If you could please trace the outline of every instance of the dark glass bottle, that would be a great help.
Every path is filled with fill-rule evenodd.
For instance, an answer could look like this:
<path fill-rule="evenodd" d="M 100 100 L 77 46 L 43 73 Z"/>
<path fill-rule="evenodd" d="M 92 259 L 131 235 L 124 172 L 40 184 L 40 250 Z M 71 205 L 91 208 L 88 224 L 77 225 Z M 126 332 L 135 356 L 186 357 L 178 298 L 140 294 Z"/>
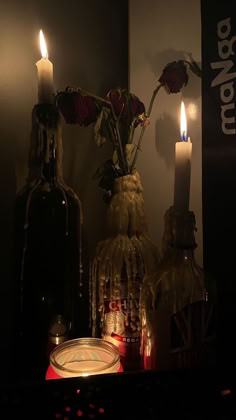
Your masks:
<path fill-rule="evenodd" d="M 72 189 L 65 184 L 62 173 L 62 143 L 60 117 L 55 106 L 42 104 L 34 107 L 32 114 L 32 131 L 29 158 L 29 174 L 26 184 L 17 196 L 15 206 L 15 233 L 16 273 L 18 285 L 16 324 L 16 337 L 20 351 L 22 369 L 21 376 L 43 379 L 49 362 L 48 357 L 50 350 L 57 341 L 55 336 L 62 338 L 61 332 L 63 323 L 63 335 L 65 339 L 78 337 L 78 305 L 82 275 L 81 242 L 81 220 L 82 216 L 79 198 Z M 51 340 L 52 332 L 54 336 Z"/>
<path fill-rule="evenodd" d="M 196 246 L 194 233 L 195 227 L 195 217 L 193 212 L 187 212 L 183 214 L 177 214 L 172 206 L 165 214 L 165 228 L 163 240 L 163 246 L 164 250 L 162 259 L 155 275 L 144 283 L 141 295 L 141 314 L 142 336 L 141 345 L 142 363 L 143 369 L 151 369 L 164 370 L 182 368 L 212 367 L 216 362 L 216 296 L 214 292 L 214 284 L 208 282 L 206 274 L 202 268 L 196 262 L 194 252 Z"/>

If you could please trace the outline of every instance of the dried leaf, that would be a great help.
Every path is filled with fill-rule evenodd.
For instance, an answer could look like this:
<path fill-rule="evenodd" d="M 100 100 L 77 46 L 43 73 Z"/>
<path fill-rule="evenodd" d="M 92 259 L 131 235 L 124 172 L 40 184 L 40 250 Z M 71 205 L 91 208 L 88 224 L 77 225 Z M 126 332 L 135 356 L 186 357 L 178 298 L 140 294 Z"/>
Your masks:
<path fill-rule="evenodd" d="M 119 165 L 119 161 L 117 152 L 116 149 L 113 153 L 113 160 L 112 158 L 113 162 L 114 167 L 115 166 Z"/>
<path fill-rule="evenodd" d="M 107 108 L 103 107 L 101 110 L 100 114 L 98 115 L 96 123 L 94 127 L 94 133 L 95 141 L 98 147 L 101 147 L 106 141 L 106 132 L 107 134 L 106 126 L 106 122 L 109 116 L 110 112 Z"/>

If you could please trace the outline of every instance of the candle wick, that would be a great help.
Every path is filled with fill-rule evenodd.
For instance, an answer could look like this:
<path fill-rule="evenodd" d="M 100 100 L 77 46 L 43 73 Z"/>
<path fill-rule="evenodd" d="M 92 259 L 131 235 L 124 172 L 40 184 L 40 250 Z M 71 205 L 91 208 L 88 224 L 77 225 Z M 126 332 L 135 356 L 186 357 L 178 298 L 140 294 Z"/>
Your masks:
<path fill-rule="evenodd" d="M 181 140 L 184 142 L 187 142 L 187 134 L 185 130 L 184 129 L 181 136 Z"/>

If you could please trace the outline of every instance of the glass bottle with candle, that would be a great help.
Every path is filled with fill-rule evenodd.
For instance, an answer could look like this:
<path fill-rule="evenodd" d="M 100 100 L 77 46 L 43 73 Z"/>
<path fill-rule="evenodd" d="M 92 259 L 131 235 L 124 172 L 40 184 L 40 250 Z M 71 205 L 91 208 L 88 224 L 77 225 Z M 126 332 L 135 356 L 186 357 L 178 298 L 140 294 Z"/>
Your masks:
<path fill-rule="evenodd" d="M 142 337 L 141 344 L 142 364 L 144 369 L 153 369 L 163 370 L 179 368 L 208 367 L 215 362 L 215 300 L 210 285 L 207 288 L 205 272 L 195 261 L 194 250 L 196 246 L 194 234 L 195 226 L 195 217 L 193 212 L 177 213 L 172 206 L 165 214 L 165 229 L 163 239 L 163 256 L 157 272 L 151 280 L 147 279 L 143 286 L 141 296 L 141 313 Z"/>
<path fill-rule="evenodd" d="M 16 274 L 18 282 L 17 313 L 17 331 L 18 349 L 20 343 L 23 372 L 25 376 L 27 371 L 34 378 L 44 378 L 46 368 L 49 362 L 47 357 L 49 351 L 51 332 L 55 335 L 60 334 L 63 326 L 63 334 L 66 339 L 78 336 L 78 304 L 82 272 L 81 249 L 81 208 L 79 199 L 73 190 L 64 183 L 62 172 L 62 143 L 59 113 L 53 104 L 40 104 L 33 107 L 32 118 L 32 132 L 29 159 L 29 172 L 26 184 L 17 196 L 15 206 L 15 226 Z M 26 364 L 28 369 L 24 372 Z"/>

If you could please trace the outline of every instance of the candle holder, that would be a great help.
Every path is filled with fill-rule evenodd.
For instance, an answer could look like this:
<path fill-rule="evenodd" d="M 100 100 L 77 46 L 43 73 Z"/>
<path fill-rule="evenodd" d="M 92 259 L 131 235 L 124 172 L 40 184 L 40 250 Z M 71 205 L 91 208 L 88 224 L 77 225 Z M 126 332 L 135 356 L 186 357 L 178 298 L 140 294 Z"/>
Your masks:
<path fill-rule="evenodd" d="M 156 274 L 144 283 L 141 294 L 141 308 L 142 340 L 141 345 L 142 363 L 144 370 L 153 368 L 161 370 L 180 368 L 207 367 L 215 363 L 215 299 L 211 289 L 212 285 L 207 283 L 207 277 L 203 270 L 196 262 L 194 252 L 196 245 L 194 233 L 195 227 L 195 216 L 193 212 L 177 213 L 174 207 L 170 207 L 165 216 L 165 228 L 163 238 L 163 256 Z"/>
<path fill-rule="evenodd" d="M 28 373 L 35 379 L 44 378 L 46 369 L 48 365 L 48 354 L 55 343 L 51 340 L 51 331 L 57 335 L 63 324 L 64 340 L 79 336 L 79 310 L 82 275 L 81 229 L 82 217 L 81 205 L 78 197 L 75 193 L 63 180 L 62 165 L 62 145 L 61 126 L 59 114 L 54 104 L 39 104 L 34 106 L 32 113 L 32 131 L 29 158 L 29 172 L 26 184 L 17 196 L 15 204 L 15 266 L 18 289 L 16 309 L 16 340 L 20 353 L 22 369 L 27 365 L 31 364 L 32 368 Z M 26 375 L 24 369 L 19 375 Z"/>
<path fill-rule="evenodd" d="M 109 342 L 108 341 L 96 338 L 78 338 L 80 339 L 70 340 L 56 347 L 50 354 L 50 366 L 47 371 L 46 379 L 65 378 L 72 377 L 87 376 L 99 374 L 115 373 L 123 370 L 120 361 L 120 354 L 116 346 Z"/>

